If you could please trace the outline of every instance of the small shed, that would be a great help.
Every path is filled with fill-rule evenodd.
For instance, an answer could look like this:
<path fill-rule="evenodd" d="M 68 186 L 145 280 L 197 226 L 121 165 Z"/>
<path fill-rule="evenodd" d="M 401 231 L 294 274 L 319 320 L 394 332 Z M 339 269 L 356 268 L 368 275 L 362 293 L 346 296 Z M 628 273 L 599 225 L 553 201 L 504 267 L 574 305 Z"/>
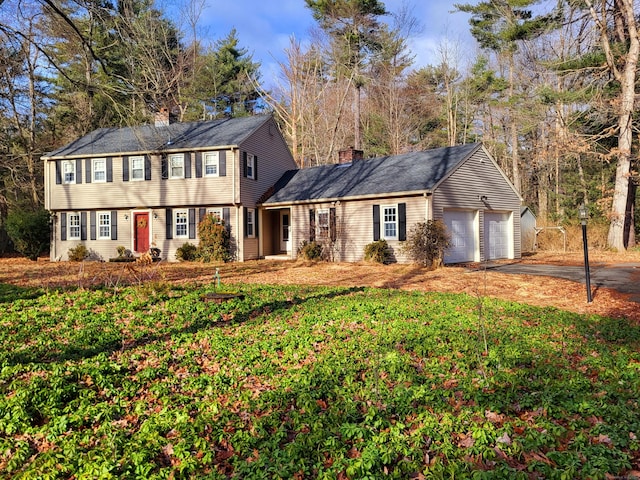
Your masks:
<path fill-rule="evenodd" d="M 536 227 L 537 229 L 537 218 L 531 209 L 524 205 L 521 209 L 521 218 L 520 222 L 521 232 L 521 248 L 523 253 L 530 253 L 535 251 L 537 247 L 537 242 L 536 238 L 537 234 Z"/>

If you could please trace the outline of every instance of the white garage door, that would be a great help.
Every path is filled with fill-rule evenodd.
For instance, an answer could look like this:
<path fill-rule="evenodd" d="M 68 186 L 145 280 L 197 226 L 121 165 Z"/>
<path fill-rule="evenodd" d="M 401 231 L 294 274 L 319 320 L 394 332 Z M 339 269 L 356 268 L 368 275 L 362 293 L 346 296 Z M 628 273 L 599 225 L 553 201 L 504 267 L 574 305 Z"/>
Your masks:
<path fill-rule="evenodd" d="M 444 221 L 451 239 L 450 246 L 445 253 L 444 263 L 456 263 L 474 261 L 476 260 L 476 232 L 475 223 L 476 211 L 444 211 Z"/>
<path fill-rule="evenodd" d="M 495 259 L 510 258 L 511 242 L 511 228 L 510 215 L 507 213 L 491 213 L 485 212 L 484 217 L 485 258 L 490 260 Z"/>

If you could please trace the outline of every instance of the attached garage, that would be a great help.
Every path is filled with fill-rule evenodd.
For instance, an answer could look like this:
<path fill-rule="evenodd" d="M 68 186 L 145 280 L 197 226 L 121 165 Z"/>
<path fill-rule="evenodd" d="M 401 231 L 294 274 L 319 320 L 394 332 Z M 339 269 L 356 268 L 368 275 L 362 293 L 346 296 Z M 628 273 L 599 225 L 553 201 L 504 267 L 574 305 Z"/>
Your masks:
<path fill-rule="evenodd" d="M 484 240 L 485 258 L 489 260 L 497 259 L 512 258 L 513 255 L 511 245 L 513 244 L 512 235 L 513 228 L 511 218 L 511 213 L 484 212 Z"/>
<path fill-rule="evenodd" d="M 450 246 L 445 253 L 444 263 L 455 263 L 479 261 L 477 217 L 477 211 L 469 211 L 453 210 L 451 211 L 444 211 L 444 222 L 450 235 Z"/>

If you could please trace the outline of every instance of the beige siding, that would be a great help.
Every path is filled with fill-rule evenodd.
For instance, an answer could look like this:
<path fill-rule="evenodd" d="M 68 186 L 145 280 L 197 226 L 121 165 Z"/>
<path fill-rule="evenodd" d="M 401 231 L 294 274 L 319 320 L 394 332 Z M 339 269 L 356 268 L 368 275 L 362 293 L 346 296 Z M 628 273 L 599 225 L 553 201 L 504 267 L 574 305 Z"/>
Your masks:
<path fill-rule="evenodd" d="M 484 211 L 490 211 L 498 213 L 512 213 L 514 246 L 513 251 L 514 258 L 520 258 L 521 254 L 520 205 L 520 199 L 503 175 L 495 163 L 489 158 L 484 150 L 480 149 L 437 187 L 433 195 L 433 219 L 443 219 L 444 210 L 451 209 L 470 210 L 480 212 L 478 237 L 480 244 L 481 260 L 485 260 L 484 241 Z M 487 199 L 483 203 L 481 197 L 486 195 Z"/>
<path fill-rule="evenodd" d="M 309 205 L 299 205 L 292 207 L 292 242 L 294 257 L 297 249 L 303 241 L 309 240 L 310 220 L 309 209 L 320 210 L 336 207 L 336 225 L 337 231 L 336 240 L 333 246 L 333 258 L 337 261 L 356 262 L 364 260 L 364 247 L 373 241 L 373 205 L 396 205 L 400 203 L 406 203 L 406 213 L 407 235 L 415 224 L 426 220 L 428 199 L 421 195 L 413 197 L 392 198 L 373 200 L 358 200 L 342 201 L 335 205 L 328 203 L 324 203 Z M 394 260 L 400 262 L 408 262 L 408 258 L 401 251 L 402 242 L 397 240 L 388 241 Z"/>

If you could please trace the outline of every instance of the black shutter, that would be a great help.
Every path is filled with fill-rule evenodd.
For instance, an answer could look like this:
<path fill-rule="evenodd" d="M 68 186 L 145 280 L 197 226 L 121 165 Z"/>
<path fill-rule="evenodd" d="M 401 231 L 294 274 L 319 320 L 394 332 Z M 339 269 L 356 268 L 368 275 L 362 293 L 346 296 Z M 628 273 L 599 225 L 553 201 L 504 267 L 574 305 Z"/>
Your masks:
<path fill-rule="evenodd" d="M 96 212 L 91 210 L 90 215 L 90 239 L 95 241 L 97 237 L 96 232 Z"/>
<path fill-rule="evenodd" d="M 113 182 L 113 161 L 112 157 L 107 157 L 106 162 L 106 182 Z"/>
<path fill-rule="evenodd" d="M 166 219 L 166 238 L 168 239 L 172 239 L 173 237 L 173 216 L 172 209 L 168 207 L 165 211 Z"/>
<path fill-rule="evenodd" d="M 257 172 L 258 167 L 257 166 L 257 158 L 259 158 L 255 155 L 254 154 L 253 161 L 253 179 L 257 181 L 258 177 Z"/>
<path fill-rule="evenodd" d="M 90 159 L 86 159 L 85 162 L 85 182 L 90 184 L 92 180 L 91 175 L 92 160 Z M 81 160 L 76 161 L 81 163 Z"/>
<path fill-rule="evenodd" d="M 128 156 L 124 156 L 122 160 L 123 181 L 128 183 L 129 179 L 129 158 Z"/>
<path fill-rule="evenodd" d="M 376 241 L 380 240 L 380 206 L 378 205 L 373 205 L 373 240 Z"/>
<path fill-rule="evenodd" d="M 222 213 L 224 224 L 228 231 L 230 231 L 230 208 L 226 207 L 222 209 Z"/>
<path fill-rule="evenodd" d="M 246 152 L 242 152 L 242 159 L 243 173 L 243 177 L 247 178 L 247 154 Z"/>
<path fill-rule="evenodd" d="M 195 155 L 195 172 L 196 178 L 202 178 L 203 176 L 203 167 L 202 152 L 196 152 Z"/>
<path fill-rule="evenodd" d="M 406 240 L 406 203 L 399 203 L 398 206 L 398 240 L 402 241 Z"/>
<path fill-rule="evenodd" d="M 61 162 L 59 161 L 55 161 L 55 172 L 56 184 L 62 184 L 61 164 Z"/>
<path fill-rule="evenodd" d="M 151 168 L 151 159 L 149 155 L 145 155 L 144 158 L 144 169 L 145 181 L 149 181 L 152 179 Z"/>
<path fill-rule="evenodd" d="M 258 213 L 258 209 L 254 209 L 253 211 L 254 213 L 253 217 L 254 227 L 254 237 L 256 237 L 257 238 L 259 234 L 259 228 L 258 230 L 259 224 L 258 220 L 259 216 Z"/>
<path fill-rule="evenodd" d="M 113 240 L 117 240 L 118 236 L 117 235 L 117 211 L 111 211 L 111 219 L 110 217 L 111 225 L 111 239 Z"/>
<path fill-rule="evenodd" d="M 169 175 L 168 166 L 168 158 L 164 155 L 163 154 L 161 161 L 162 175 L 161 179 L 168 179 Z"/>
<path fill-rule="evenodd" d="M 82 181 L 82 161 L 78 159 L 78 160 L 75 161 L 76 171 L 76 183 L 81 185 Z"/>
<path fill-rule="evenodd" d="M 80 217 L 80 221 L 81 221 L 80 225 L 81 229 L 81 240 L 87 240 L 87 212 L 81 212 Z"/>
<path fill-rule="evenodd" d="M 309 212 L 309 241 L 311 242 L 315 241 L 316 228 L 315 211 L 314 209 L 310 209 Z"/>
<path fill-rule="evenodd" d="M 192 177 L 191 164 L 192 164 L 191 157 L 191 153 L 185 153 L 183 159 L 184 157 L 184 178 L 190 178 Z"/>
<path fill-rule="evenodd" d="M 196 237 L 196 217 L 195 208 L 192 208 L 188 209 L 188 234 L 190 239 L 195 239 Z"/>
<path fill-rule="evenodd" d="M 60 218 L 60 223 L 61 221 L 60 227 L 61 237 L 61 241 L 65 241 L 67 238 L 67 214 L 65 213 L 61 213 Z"/>
<path fill-rule="evenodd" d="M 335 242 L 337 238 L 336 223 L 336 208 L 330 208 L 329 223 L 330 234 L 330 238 L 332 242 Z"/>
<path fill-rule="evenodd" d="M 199 222 L 202 222 L 206 215 L 206 208 L 199 208 Z"/>
<path fill-rule="evenodd" d="M 222 177 L 227 175 L 226 174 L 226 150 L 225 152 L 224 150 L 219 152 L 219 170 L 218 175 Z"/>

